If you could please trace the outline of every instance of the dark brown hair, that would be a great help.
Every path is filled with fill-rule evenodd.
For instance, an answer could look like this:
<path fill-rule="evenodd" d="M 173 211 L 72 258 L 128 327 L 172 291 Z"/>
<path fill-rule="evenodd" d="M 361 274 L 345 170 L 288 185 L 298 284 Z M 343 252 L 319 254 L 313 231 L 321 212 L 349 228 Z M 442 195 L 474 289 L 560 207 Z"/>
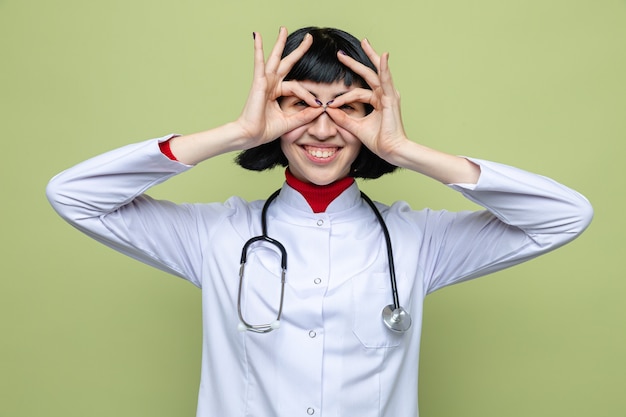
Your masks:
<path fill-rule="evenodd" d="M 348 33 L 338 29 L 330 28 L 305 27 L 289 34 L 282 56 L 286 56 L 298 47 L 307 33 L 313 35 L 313 42 L 310 48 L 305 54 L 292 68 L 285 80 L 304 80 L 322 83 L 330 83 L 341 81 L 347 86 L 355 84 L 366 88 L 370 88 L 360 76 L 339 62 L 336 55 L 340 50 L 359 62 L 376 71 L 375 67 L 362 49 L 360 41 Z M 286 168 L 288 161 L 281 149 L 279 138 L 263 145 L 243 151 L 235 159 L 236 163 L 244 168 L 257 171 L 270 169 L 278 165 Z M 393 172 L 397 167 L 385 161 L 363 145 L 351 168 L 349 175 L 356 178 L 377 178 L 387 173 Z M 366 105 L 366 113 L 372 112 L 372 106 Z"/>

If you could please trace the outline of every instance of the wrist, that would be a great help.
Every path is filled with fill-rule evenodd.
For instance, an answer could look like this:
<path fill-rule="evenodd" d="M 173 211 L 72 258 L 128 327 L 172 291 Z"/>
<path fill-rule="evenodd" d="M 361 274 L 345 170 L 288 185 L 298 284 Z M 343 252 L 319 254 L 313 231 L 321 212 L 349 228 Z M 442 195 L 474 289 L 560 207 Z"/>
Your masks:
<path fill-rule="evenodd" d="M 396 166 L 406 168 L 407 156 L 412 150 L 413 146 L 415 143 L 403 135 L 390 143 L 385 149 L 379 149 L 378 156 L 385 160 L 387 162 Z"/>
<path fill-rule="evenodd" d="M 243 137 L 238 124 L 231 122 L 209 130 L 197 133 L 176 137 L 170 140 L 170 148 L 173 155 L 181 162 L 189 165 L 193 165 L 215 156 L 233 151 L 245 149 L 246 140 Z"/>

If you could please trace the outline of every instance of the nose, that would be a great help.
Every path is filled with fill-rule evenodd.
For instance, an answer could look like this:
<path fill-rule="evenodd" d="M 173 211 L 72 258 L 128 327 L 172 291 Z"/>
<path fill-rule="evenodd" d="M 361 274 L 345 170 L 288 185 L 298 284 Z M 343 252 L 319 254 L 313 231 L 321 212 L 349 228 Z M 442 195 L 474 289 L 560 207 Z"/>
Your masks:
<path fill-rule="evenodd" d="M 308 131 L 309 134 L 319 140 L 325 140 L 333 137 L 337 135 L 337 126 L 328 114 L 324 112 L 310 123 Z"/>

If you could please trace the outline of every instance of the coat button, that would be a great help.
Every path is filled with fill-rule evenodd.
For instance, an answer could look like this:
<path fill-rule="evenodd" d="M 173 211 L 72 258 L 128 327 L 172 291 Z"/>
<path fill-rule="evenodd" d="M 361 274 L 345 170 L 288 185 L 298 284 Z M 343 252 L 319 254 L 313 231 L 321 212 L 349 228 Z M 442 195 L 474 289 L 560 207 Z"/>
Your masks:
<path fill-rule="evenodd" d="M 307 410 L 307 414 L 309 415 L 313 415 L 315 412 L 314 408 L 309 407 Z"/>
<path fill-rule="evenodd" d="M 324 220 L 323 219 L 319 219 L 318 221 L 317 219 L 317 224 L 318 226 L 322 226 L 324 224 Z"/>
<path fill-rule="evenodd" d="M 312 331 L 309 331 L 309 337 L 311 338 L 315 338 L 317 334 L 316 333 L 314 330 L 310 330 Z"/>
<path fill-rule="evenodd" d="M 322 281 L 322 279 L 320 278 L 315 278 L 314 281 L 315 284 L 320 284 Z"/>

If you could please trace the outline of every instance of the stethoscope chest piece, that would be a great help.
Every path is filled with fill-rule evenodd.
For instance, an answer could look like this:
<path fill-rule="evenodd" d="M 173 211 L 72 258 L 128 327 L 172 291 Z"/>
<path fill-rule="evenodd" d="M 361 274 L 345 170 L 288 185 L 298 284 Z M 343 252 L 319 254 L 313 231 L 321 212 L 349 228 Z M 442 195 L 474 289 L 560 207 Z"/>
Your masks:
<path fill-rule="evenodd" d="M 411 327 L 412 321 L 410 316 L 408 312 L 402 307 L 394 308 L 394 304 L 390 304 L 385 307 L 382 312 L 383 321 L 387 328 L 395 332 L 402 333 L 406 331 Z"/>

